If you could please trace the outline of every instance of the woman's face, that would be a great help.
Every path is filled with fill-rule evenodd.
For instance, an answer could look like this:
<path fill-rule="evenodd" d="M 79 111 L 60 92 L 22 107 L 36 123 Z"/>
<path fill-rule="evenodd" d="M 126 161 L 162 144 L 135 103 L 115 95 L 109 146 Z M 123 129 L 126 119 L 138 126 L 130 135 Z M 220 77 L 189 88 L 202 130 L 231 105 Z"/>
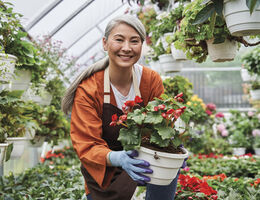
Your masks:
<path fill-rule="evenodd" d="M 109 64 L 112 66 L 119 67 L 130 67 L 134 65 L 139 59 L 141 54 L 142 48 L 142 43 L 141 38 L 137 31 L 132 27 L 126 24 L 122 23 L 114 27 L 111 32 L 107 40 L 103 37 L 103 46 L 105 51 L 108 51 L 109 60 Z"/>

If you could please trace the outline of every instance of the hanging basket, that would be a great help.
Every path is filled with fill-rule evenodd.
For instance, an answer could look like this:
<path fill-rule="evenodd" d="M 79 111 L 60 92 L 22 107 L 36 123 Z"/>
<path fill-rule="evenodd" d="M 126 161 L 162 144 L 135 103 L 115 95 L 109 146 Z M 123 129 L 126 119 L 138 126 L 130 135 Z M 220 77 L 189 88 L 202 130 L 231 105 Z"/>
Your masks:
<path fill-rule="evenodd" d="M 13 149 L 11 153 L 11 157 L 9 158 L 14 159 L 19 159 L 22 155 L 24 151 L 24 148 L 28 139 L 27 137 L 6 137 L 8 138 L 6 140 L 8 144 L 13 144 Z"/>
<path fill-rule="evenodd" d="M 233 155 L 240 156 L 245 154 L 246 148 L 242 147 L 236 147 L 238 148 L 233 148 Z"/>
<path fill-rule="evenodd" d="M 250 16 L 250 11 L 246 5 L 246 1 L 244 0 L 224 0 L 224 9 L 223 11 L 226 23 L 229 30 L 232 35 L 237 36 L 242 36 L 255 35 L 260 34 L 260 5 Z"/>
<path fill-rule="evenodd" d="M 174 59 L 178 61 L 187 60 L 186 54 L 181 50 L 175 48 L 174 44 L 171 44 L 171 50 L 172 56 Z"/>
<path fill-rule="evenodd" d="M 260 89 L 255 89 L 257 90 L 250 90 L 250 95 L 252 100 L 260 100 Z"/>
<path fill-rule="evenodd" d="M 178 72 L 181 71 L 182 67 L 182 62 L 174 60 L 174 59 L 171 54 L 164 54 L 159 56 L 159 63 L 160 61 L 162 71 L 166 73 L 174 72 Z"/>
<path fill-rule="evenodd" d="M 17 57 L 13 55 L 8 54 L 0 53 L 0 82 L 9 82 L 11 80 L 14 73 L 15 66 L 17 59 Z"/>
<path fill-rule="evenodd" d="M 32 73 L 31 75 L 31 71 L 27 70 L 17 70 L 16 74 L 12 81 L 11 88 L 12 92 L 14 90 L 23 90 L 23 91 L 27 90 L 30 84 Z"/>
<path fill-rule="evenodd" d="M 234 60 L 234 59 L 236 55 L 237 47 L 237 43 L 234 41 L 225 40 L 225 42 L 223 43 L 217 44 L 213 44 L 214 39 L 210 39 L 212 40 L 207 40 L 207 45 L 209 56 L 213 62 L 221 62 L 230 61 Z"/>
<path fill-rule="evenodd" d="M 150 167 L 153 171 L 153 173 L 151 174 L 145 174 L 151 178 L 151 180 L 148 184 L 163 185 L 169 185 L 176 176 L 178 172 L 184 161 L 184 159 L 188 157 L 188 151 L 184 148 L 185 153 L 183 154 L 176 154 L 161 152 L 153 150 L 144 147 L 140 147 L 138 159 L 142 159 L 147 161 L 150 163 Z"/>

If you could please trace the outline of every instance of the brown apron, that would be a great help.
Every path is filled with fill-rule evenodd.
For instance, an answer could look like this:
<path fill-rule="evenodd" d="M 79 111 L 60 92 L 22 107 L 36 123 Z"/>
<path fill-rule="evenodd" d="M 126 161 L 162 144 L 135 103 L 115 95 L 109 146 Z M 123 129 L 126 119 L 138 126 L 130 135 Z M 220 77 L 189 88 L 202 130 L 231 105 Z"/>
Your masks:
<path fill-rule="evenodd" d="M 110 185 L 105 189 L 100 188 L 96 182 L 81 164 L 81 171 L 84 177 L 93 200 L 130 200 L 134 194 L 137 184 L 121 167 L 117 167 L 114 176 L 111 181 Z M 109 67 L 107 67 L 104 74 L 104 99 L 102 121 L 103 122 L 102 129 L 102 138 L 106 141 L 108 145 L 111 150 L 118 151 L 123 150 L 121 143 L 117 139 L 119 135 L 120 126 L 109 126 L 111 119 L 112 115 L 116 113 L 119 116 L 123 114 L 122 110 L 111 104 L 110 103 L 110 90 L 109 71 Z M 136 76 L 133 70 L 133 82 L 135 90 L 135 94 L 141 97 L 137 82 Z"/>

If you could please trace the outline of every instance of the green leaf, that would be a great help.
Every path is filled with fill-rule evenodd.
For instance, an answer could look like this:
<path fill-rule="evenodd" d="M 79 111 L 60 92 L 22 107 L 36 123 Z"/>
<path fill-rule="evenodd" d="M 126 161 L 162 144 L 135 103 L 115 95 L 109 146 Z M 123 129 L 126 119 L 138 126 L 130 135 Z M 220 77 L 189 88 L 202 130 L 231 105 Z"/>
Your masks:
<path fill-rule="evenodd" d="M 149 112 L 146 116 L 144 120 L 144 123 L 150 123 L 157 124 L 162 122 L 163 121 L 163 117 L 161 116 L 160 112 L 152 112 L 154 113 Z"/>
<path fill-rule="evenodd" d="M 255 9 L 257 9 L 260 4 L 260 0 L 246 0 L 246 4 L 250 11 L 250 15 L 251 14 L 253 13 Z"/>
<path fill-rule="evenodd" d="M 200 24 L 204 22 L 215 12 L 215 8 L 213 3 L 212 3 L 208 5 L 201 10 L 196 16 L 193 23 L 191 24 L 194 25 Z"/>
<path fill-rule="evenodd" d="M 159 125 L 160 126 L 155 126 L 155 128 L 158 132 L 158 133 L 162 138 L 163 139 L 169 139 L 173 137 L 176 131 L 172 128 L 171 127 Z"/>
<path fill-rule="evenodd" d="M 225 41 L 225 37 L 218 37 L 220 38 L 215 38 L 213 42 L 213 44 L 219 44 L 224 42 Z"/>
<path fill-rule="evenodd" d="M 165 147 L 169 146 L 170 140 L 171 139 L 163 140 L 162 138 L 158 133 L 154 132 L 153 132 L 152 136 L 151 134 L 150 142 L 156 144 L 161 147 Z"/>
<path fill-rule="evenodd" d="M 223 8 L 223 0 L 213 0 L 213 2 L 215 9 L 216 13 L 220 16 L 222 16 Z"/>
<path fill-rule="evenodd" d="M 128 128 L 121 128 L 119 134 L 118 141 L 120 141 L 125 150 L 130 150 L 137 146 L 136 149 L 139 145 L 140 147 L 141 139 L 140 129 L 139 129 L 135 126 L 134 126 L 127 129 Z"/>
<path fill-rule="evenodd" d="M 140 125 L 141 125 L 145 117 L 144 113 L 143 115 L 142 112 L 142 111 L 138 109 L 137 109 L 132 113 L 127 114 L 129 115 L 129 118 L 133 119 L 135 122 L 136 123 Z"/>
<path fill-rule="evenodd" d="M 13 143 L 12 143 L 10 144 L 9 144 L 7 148 L 5 161 L 7 162 L 10 158 L 12 150 L 13 150 Z"/>

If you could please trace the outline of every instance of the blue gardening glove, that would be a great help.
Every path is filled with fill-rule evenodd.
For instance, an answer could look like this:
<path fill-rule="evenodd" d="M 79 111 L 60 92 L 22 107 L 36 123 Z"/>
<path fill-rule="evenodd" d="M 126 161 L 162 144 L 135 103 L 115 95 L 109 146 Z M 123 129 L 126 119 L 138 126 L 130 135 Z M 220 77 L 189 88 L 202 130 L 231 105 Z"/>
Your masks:
<path fill-rule="evenodd" d="M 188 158 L 189 157 L 185 158 L 183 163 L 181 167 L 182 169 L 186 167 L 187 165 L 187 163 L 186 162 Z"/>
<path fill-rule="evenodd" d="M 109 159 L 111 163 L 112 166 L 118 167 L 122 167 L 128 174 L 132 179 L 142 185 L 146 184 L 144 183 L 150 181 L 150 178 L 142 174 L 143 173 L 152 173 L 153 171 L 149 168 L 147 168 L 151 165 L 146 161 L 133 158 L 134 157 L 138 156 L 138 152 L 134 150 L 135 151 L 111 151 L 109 154 Z"/>

